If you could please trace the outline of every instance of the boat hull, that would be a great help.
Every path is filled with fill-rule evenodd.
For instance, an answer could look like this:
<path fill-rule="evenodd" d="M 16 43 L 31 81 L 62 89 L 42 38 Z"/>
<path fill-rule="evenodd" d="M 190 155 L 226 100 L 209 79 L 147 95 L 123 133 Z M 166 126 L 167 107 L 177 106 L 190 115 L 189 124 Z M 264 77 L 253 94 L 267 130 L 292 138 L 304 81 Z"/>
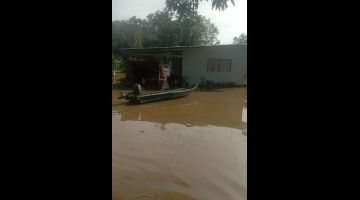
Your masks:
<path fill-rule="evenodd" d="M 197 85 L 191 88 L 182 88 L 174 90 L 165 91 L 153 93 L 132 96 L 129 100 L 130 103 L 136 103 L 138 104 L 151 102 L 165 100 L 183 97 L 187 95 L 197 88 L 199 86 Z"/>

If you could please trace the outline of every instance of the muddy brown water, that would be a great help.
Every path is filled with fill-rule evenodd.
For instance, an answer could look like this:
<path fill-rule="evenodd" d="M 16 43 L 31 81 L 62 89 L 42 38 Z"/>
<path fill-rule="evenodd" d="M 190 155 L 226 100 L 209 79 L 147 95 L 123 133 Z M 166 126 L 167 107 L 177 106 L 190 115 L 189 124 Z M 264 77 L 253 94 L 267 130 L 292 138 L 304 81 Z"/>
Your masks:
<path fill-rule="evenodd" d="M 121 95 L 119 90 L 113 90 L 112 112 L 112 188 L 113 200 L 148 199 L 171 200 L 185 200 L 200 199 L 216 200 L 221 199 L 238 200 L 247 199 L 247 137 L 246 124 L 247 120 L 246 109 L 246 88 L 228 88 L 214 91 L 196 91 L 185 97 L 177 99 L 130 106 L 125 100 L 116 98 Z"/>

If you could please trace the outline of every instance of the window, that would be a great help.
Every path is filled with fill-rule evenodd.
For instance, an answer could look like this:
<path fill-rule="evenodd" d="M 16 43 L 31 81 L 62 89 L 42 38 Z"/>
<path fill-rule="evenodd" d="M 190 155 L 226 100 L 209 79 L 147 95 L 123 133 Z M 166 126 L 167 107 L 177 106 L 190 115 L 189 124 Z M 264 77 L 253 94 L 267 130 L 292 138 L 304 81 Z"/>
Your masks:
<path fill-rule="evenodd" d="M 220 59 L 219 66 L 219 72 L 231 72 L 231 68 L 232 60 L 228 59 Z"/>
<path fill-rule="evenodd" d="M 232 60 L 230 59 L 208 59 L 207 68 L 207 72 L 231 72 L 231 68 Z"/>
<path fill-rule="evenodd" d="M 218 71 L 218 59 L 208 59 L 207 70 L 209 72 L 213 72 Z"/>

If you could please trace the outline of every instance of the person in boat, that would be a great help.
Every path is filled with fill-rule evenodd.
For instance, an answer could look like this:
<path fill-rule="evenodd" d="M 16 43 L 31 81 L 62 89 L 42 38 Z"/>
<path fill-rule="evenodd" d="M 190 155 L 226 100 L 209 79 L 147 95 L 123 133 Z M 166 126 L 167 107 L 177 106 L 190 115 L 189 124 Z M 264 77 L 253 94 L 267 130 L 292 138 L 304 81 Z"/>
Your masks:
<path fill-rule="evenodd" d="M 133 91 L 126 94 L 122 93 L 121 92 L 122 97 L 129 98 L 130 98 L 135 95 L 141 95 L 142 92 L 141 85 L 137 83 L 133 85 Z"/>
<path fill-rule="evenodd" d="M 142 89 L 141 90 L 141 85 L 139 84 L 135 84 L 134 87 L 134 94 L 137 95 L 141 95 Z"/>
<path fill-rule="evenodd" d="M 161 91 L 163 91 L 169 89 L 169 84 L 168 86 L 167 80 L 163 80 L 161 83 Z"/>
<path fill-rule="evenodd" d="M 142 82 L 141 82 L 144 87 L 146 82 L 145 78 L 142 78 Z"/>

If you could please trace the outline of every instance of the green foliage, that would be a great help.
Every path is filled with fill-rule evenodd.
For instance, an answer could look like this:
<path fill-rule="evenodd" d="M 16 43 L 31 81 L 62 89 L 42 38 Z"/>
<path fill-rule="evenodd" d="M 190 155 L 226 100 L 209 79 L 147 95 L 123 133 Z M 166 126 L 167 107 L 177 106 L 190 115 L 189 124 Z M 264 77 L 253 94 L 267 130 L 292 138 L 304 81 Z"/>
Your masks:
<path fill-rule="evenodd" d="M 139 19 L 134 16 L 128 20 L 124 21 L 126 20 L 116 21 L 112 22 L 112 44 L 113 52 L 117 52 L 117 50 L 122 48 L 137 47 L 142 47 L 143 43 L 143 40 L 145 32 L 144 29 L 145 29 L 146 21 L 144 20 Z"/>
<path fill-rule="evenodd" d="M 199 86 L 201 88 L 209 89 L 220 88 L 237 87 L 241 86 L 237 84 L 234 82 L 217 82 L 210 80 L 205 80 L 202 76 L 201 81 L 201 82 Z"/>
<path fill-rule="evenodd" d="M 210 19 L 207 19 L 203 16 L 197 14 L 198 4 L 204 0 L 166 0 L 166 7 L 163 11 L 159 11 L 149 14 L 146 19 L 143 20 L 135 17 L 135 16 L 127 20 L 115 21 L 112 24 L 112 44 L 113 52 L 117 53 L 119 49 L 125 48 L 154 47 L 198 45 L 203 45 L 220 44 L 219 40 L 216 39 L 219 32 L 216 26 L 210 22 Z M 212 9 L 219 10 L 225 10 L 228 6 L 229 1 L 235 6 L 234 0 L 210 0 L 212 3 Z"/>
<path fill-rule="evenodd" d="M 197 12 L 197 11 L 199 4 L 202 0 L 166 0 L 165 5 L 166 3 L 166 8 L 168 11 L 176 13 L 177 17 L 180 19 L 187 18 L 191 18 L 198 13 Z M 235 4 L 234 0 L 210 0 L 212 1 L 212 9 L 219 10 L 224 10 L 229 7 L 228 6 L 228 2 L 230 1 L 234 6 Z"/>
<path fill-rule="evenodd" d="M 123 58 L 119 56 L 113 55 L 112 62 L 112 70 L 120 70 L 118 71 L 123 72 L 126 65 L 126 63 Z"/>
<path fill-rule="evenodd" d="M 219 32 L 216 26 L 208 19 L 203 16 L 195 14 L 192 18 L 176 19 L 171 12 L 165 10 L 163 11 L 158 11 L 147 16 L 147 19 L 144 20 L 133 17 L 127 20 L 115 21 L 112 24 L 112 44 L 113 52 L 117 53 L 119 49 L 126 48 L 151 47 L 181 46 L 194 45 L 205 45 L 218 44 L 217 36 Z"/>
<path fill-rule="evenodd" d="M 183 76 L 180 81 L 180 85 L 183 87 L 188 87 L 189 83 L 188 82 L 188 76 Z"/>
<path fill-rule="evenodd" d="M 210 86 L 210 87 L 214 85 L 215 82 L 210 80 L 206 80 L 205 83 L 205 85 Z"/>
<path fill-rule="evenodd" d="M 243 33 L 238 37 L 234 37 L 233 39 L 233 43 L 236 44 L 243 44 L 247 43 L 247 34 Z"/>

